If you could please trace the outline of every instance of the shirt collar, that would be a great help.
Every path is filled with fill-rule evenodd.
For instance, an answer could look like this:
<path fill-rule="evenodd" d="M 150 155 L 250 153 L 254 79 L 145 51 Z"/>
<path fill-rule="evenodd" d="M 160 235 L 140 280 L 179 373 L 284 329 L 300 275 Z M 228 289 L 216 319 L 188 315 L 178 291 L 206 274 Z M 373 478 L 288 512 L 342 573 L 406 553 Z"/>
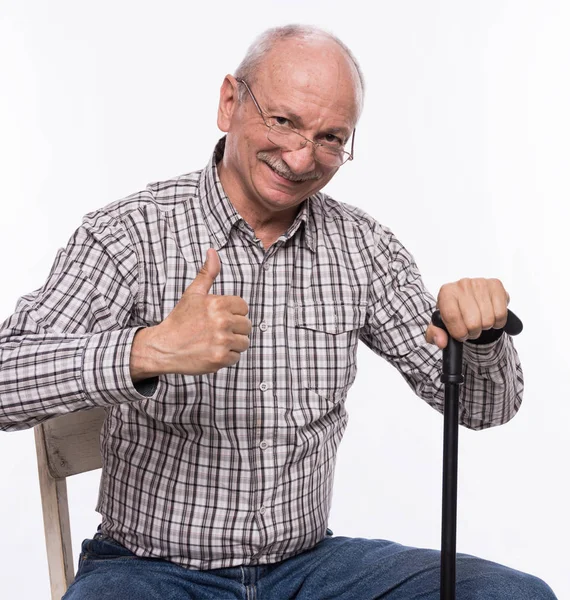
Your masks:
<path fill-rule="evenodd" d="M 243 219 L 234 207 L 224 191 L 218 175 L 217 163 L 222 158 L 225 146 L 225 135 L 218 142 L 208 164 L 201 174 L 199 184 L 199 197 L 205 222 L 215 243 L 214 247 L 217 251 L 227 243 L 232 227 Z M 310 197 L 302 203 L 299 211 L 293 223 L 283 237 L 288 238 L 292 237 L 303 224 L 307 246 L 311 251 L 315 251 L 316 239 L 316 229 L 313 212 L 310 207 L 314 197 Z"/>
<path fill-rule="evenodd" d="M 311 251 L 315 252 L 316 229 L 313 212 L 311 209 L 312 203 L 315 202 L 315 196 L 311 196 L 302 203 L 299 211 L 293 223 L 286 234 L 287 237 L 291 237 L 299 227 L 304 226 L 305 240 L 307 246 Z"/>
<path fill-rule="evenodd" d="M 225 136 L 218 143 L 208 164 L 202 172 L 199 183 L 199 197 L 204 218 L 212 238 L 215 242 L 214 248 L 218 250 L 226 244 L 232 227 L 239 221 L 243 220 L 230 201 L 222 187 L 217 170 L 216 164 L 223 154 L 225 143 Z"/>

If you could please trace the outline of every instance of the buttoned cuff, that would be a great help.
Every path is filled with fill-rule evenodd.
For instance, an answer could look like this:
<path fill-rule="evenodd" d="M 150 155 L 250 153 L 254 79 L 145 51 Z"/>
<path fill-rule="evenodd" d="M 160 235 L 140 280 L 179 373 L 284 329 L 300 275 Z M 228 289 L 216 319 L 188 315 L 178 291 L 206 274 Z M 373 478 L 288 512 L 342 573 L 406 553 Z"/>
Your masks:
<path fill-rule="evenodd" d="M 496 341 L 484 344 L 475 344 L 463 343 L 463 357 L 466 362 L 473 366 L 478 366 L 487 368 L 495 366 L 500 369 L 500 365 L 506 354 L 508 341 L 509 336 L 504 332 Z"/>
<path fill-rule="evenodd" d="M 155 395 L 158 385 L 158 378 L 153 378 L 141 381 L 134 384 L 130 374 L 130 355 L 134 336 L 140 327 L 94 334 L 89 339 L 83 351 L 81 375 L 83 382 L 83 390 L 87 401 L 95 406 L 104 406 L 147 399 Z"/>

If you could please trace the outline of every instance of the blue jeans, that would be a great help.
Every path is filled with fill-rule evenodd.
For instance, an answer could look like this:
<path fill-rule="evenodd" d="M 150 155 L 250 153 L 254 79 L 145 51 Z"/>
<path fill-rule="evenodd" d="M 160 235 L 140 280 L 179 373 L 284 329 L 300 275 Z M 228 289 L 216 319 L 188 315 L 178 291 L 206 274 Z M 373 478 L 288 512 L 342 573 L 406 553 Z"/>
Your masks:
<path fill-rule="evenodd" d="M 98 533 L 93 540 L 84 540 L 77 576 L 62 600 L 326 600 L 371 600 L 375 599 L 398 600 L 439 600 L 439 552 L 408 547 L 384 540 L 338 537 L 327 537 L 312 549 L 277 564 L 256 566 L 242 566 L 205 571 L 191 570 L 161 559 L 139 558 L 110 538 Z M 556 600 L 552 590 L 539 578 L 461 553 L 457 558 L 457 600 Z"/>

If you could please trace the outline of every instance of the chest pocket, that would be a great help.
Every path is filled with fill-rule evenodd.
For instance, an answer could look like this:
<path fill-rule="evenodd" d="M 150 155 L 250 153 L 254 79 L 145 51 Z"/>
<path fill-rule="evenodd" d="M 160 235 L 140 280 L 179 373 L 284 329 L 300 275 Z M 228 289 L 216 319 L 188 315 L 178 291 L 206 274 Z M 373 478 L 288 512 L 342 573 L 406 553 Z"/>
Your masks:
<path fill-rule="evenodd" d="M 288 332 L 288 352 L 294 386 L 311 390 L 331 401 L 343 396 L 353 382 L 356 374 L 356 353 L 360 327 L 364 326 L 366 315 L 366 305 L 306 304 L 293 307 L 291 316 L 293 323 L 289 323 Z"/>

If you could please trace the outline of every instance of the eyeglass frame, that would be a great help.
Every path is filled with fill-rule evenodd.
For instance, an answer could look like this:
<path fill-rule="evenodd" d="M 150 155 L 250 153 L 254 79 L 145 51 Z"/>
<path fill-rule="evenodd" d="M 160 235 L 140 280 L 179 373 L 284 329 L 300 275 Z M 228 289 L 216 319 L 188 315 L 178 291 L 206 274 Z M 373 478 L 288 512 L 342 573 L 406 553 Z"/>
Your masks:
<path fill-rule="evenodd" d="M 235 77 L 236 81 L 243 84 L 246 88 L 258 111 L 265 125 L 271 132 L 275 127 L 267 123 L 264 113 L 250 88 L 248 84 L 244 79 Z M 339 154 L 341 157 L 343 153 L 347 157 L 337 168 L 344 165 L 345 163 L 354 159 L 354 141 L 356 128 L 354 129 L 351 136 L 351 149 L 350 153 L 343 149 L 339 149 Z M 316 148 L 325 146 L 321 143 L 313 140 L 307 137 L 292 128 L 289 132 L 295 134 L 305 140 L 305 144 L 298 149 L 306 147 L 306 143 L 309 142 Z M 317 155 L 315 151 L 315 158 L 319 163 Z M 268 140 L 273 143 L 273 140 Z M 280 147 L 277 143 L 276 146 Z"/>

